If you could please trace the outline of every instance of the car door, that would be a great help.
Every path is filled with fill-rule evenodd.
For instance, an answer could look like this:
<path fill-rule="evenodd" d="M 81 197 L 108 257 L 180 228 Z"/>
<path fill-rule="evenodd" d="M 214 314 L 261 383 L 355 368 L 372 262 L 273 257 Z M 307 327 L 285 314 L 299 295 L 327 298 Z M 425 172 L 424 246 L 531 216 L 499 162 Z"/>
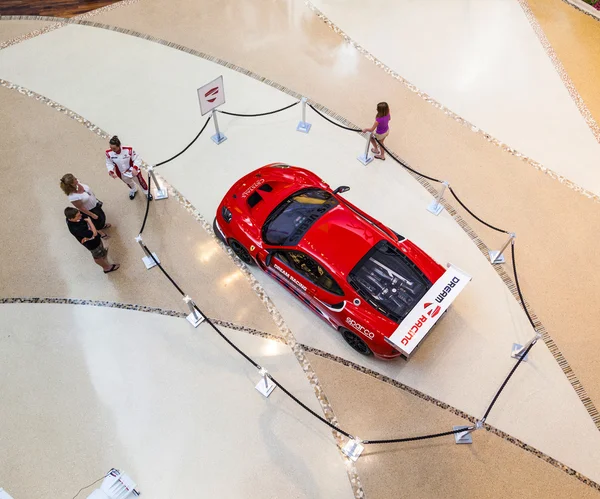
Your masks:
<path fill-rule="evenodd" d="M 272 250 L 265 270 L 306 305 L 312 308 L 312 297 L 315 293 L 315 285 L 302 270 L 302 266 L 304 262 L 303 253 L 291 250 Z"/>
<path fill-rule="evenodd" d="M 332 316 L 342 311 L 344 307 L 343 292 L 332 277 L 330 273 L 326 271 L 322 265 L 310 256 L 300 251 L 294 250 L 276 251 L 271 259 L 270 272 L 321 318 L 334 327 L 338 327 Z"/>

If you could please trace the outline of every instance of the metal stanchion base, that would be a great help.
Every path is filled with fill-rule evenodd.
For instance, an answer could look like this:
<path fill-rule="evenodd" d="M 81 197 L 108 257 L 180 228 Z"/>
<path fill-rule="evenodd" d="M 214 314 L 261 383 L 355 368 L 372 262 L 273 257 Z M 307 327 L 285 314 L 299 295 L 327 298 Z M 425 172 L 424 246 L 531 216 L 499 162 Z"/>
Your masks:
<path fill-rule="evenodd" d="M 471 431 L 466 431 L 464 432 L 460 432 L 454 434 L 456 444 L 472 444 L 473 442 Z M 453 430 L 457 430 L 464 429 L 466 430 L 470 427 L 466 426 L 453 426 Z"/>
<path fill-rule="evenodd" d="M 365 166 L 367 165 L 375 159 L 371 156 L 368 156 L 362 155 L 356 158 Z"/>
<path fill-rule="evenodd" d="M 346 456 L 354 462 L 356 462 L 360 456 L 364 449 L 364 446 L 355 440 L 351 439 L 344 446 L 341 450 Z"/>
<path fill-rule="evenodd" d="M 512 349 L 511 352 L 511 357 L 516 359 L 520 359 L 522 356 L 523 350 L 522 352 L 523 347 L 524 346 L 516 343 L 513 343 Z M 522 362 L 527 362 L 529 354 L 528 354 L 523 358 Z"/>
<path fill-rule="evenodd" d="M 311 124 L 306 122 L 300 121 L 297 126 L 296 130 L 303 133 L 309 133 L 310 130 L 312 125 Z"/>
<path fill-rule="evenodd" d="M 441 213 L 443 209 L 443 205 L 435 200 L 434 200 L 428 205 L 427 209 L 428 211 L 437 216 Z"/>
<path fill-rule="evenodd" d="M 212 140 L 218 145 L 227 140 L 227 138 L 224 134 L 220 133 L 212 136 L 211 137 Z"/>
<path fill-rule="evenodd" d="M 190 313 L 187 317 L 186 315 L 186 320 L 195 328 L 199 326 L 205 319 L 200 313 L 196 312 L 196 316 L 192 313 Z"/>
<path fill-rule="evenodd" d="M 145 256 L 141 259 L 148 270 L 152 268 L 156 265 L 155 261 L 149 256 Z M 160 263 L 160 261 L 156 254 L 157 253 L 152 252 L 152 254 L 158 263 Z"/>
<path fill-rule="evenodd" d="M 267 378 L 263 378 L 259 381 L 255 387 L 263 396 L 268 397 L 272 393 L 276 386 L 275 383 L 272 382 L 270 378 L 266 377 Z M 266 379 L 266 383 L 265 385 L 265 380 Z"/>
<path fill-rule="evenodd" d="M 498 250 L 490 250 L 489 252 L 490 262 L 493 264 L 500 264 L 505 263 L 505 259 L 504 255 L 500 255 Z"/>
<path fill-rule="evenodd" d="M 166 188 L 161 188 L 163 189 L 156 189 L 155 192 L 154 196 L 154 200 L 158 200 L 167 199 L 168 197 L 168 193 Z"/>

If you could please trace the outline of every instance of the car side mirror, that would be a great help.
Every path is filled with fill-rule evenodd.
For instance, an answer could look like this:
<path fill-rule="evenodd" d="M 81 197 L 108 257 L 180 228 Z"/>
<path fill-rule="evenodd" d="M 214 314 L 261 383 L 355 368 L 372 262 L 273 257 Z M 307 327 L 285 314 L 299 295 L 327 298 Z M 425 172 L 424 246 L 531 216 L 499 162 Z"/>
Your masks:
<path fill-rule="evenodd" d="M 340 186 L 334 190 L 333 193 L 334 194 L 342 193 L 346 192 L 350 190 L 350 187 L 346 186 Z"/>
<path fill-rule="evenodd" d="M 265 259 L 265 264 L 268 268 L 269 267 L 273 256 L 273 253 L 269 251 Z"/>

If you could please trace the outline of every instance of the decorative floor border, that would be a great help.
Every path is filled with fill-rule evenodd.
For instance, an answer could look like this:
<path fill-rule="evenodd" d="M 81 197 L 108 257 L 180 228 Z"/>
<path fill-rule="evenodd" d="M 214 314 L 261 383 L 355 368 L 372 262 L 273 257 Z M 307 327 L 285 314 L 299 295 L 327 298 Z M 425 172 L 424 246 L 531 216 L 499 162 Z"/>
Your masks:
<path fill-rule="evenodd" d="M 566 3 L 580 12 L 591 17 L 597 21 L 600 21 L 600 11 L 595 9 L 584 2 L 577 0 L 562 0 Z"/>
<path fill-rule="evenodd" d="M 74 22 L 91 18 L 92 17 L 115 9 L 121 7 L 133 4 L 141 0 L 122 0 L 113 4 L 107 5 L 103 7 L 80 14 L 71 18 L 65 18 L 46 16 L 16 15 L 12 16 L 0 16 L 0 21 L 17 20 L 42 21 L 53 23 L 31 32 L 0 43 L 0 50 L 10 46 L 41 35 L 50 32 Z"/>
<path fill-rule="evenodd" d="M 337 420 L 328 400 L 318 384 L 318 380 L 304 353 L 302 346 L 297 343 L 291 331 L 262 286 L 230 249 L 223 246 L 245 275 L 273 318 L 286 342 L 293 351 L 315 391 L 326 418 L 337 426 Z M 298 99 L 303 97 L 296 92 L 246 69 L 223 60 L 190 48 L 145 34 L 104 24 L 86 21 L 70 20 L 75 24 L 79 24 L 118 32 L 164 45 L 204 59 L 236 71 L 268 85 Z M 536 327 L 543 335 L 543 339 L 572 385 L 599 430 L 600 428 L 600 416 L 581 384 L 545 329 L 535 315 L 531 312 Z M 0 86 L 16 90 L 45 104 L 69 116 L 103 138 L 107 138 L 108 134 L 92 123 L 61 105 L 41 95 L 0 78 Z M 443 200 L 444 207 L 486 256 L 488 248 L 466 222 L 447 201 Z M 218 240 L 214 234 L 212 227 L 187 199 L 162 179 L 179 202 L 202 224 L 206 231 Z M 344 456 L 355 497 L 362 498 L 364 494 L 355 466 Z M 319 110 L 346 125 L 357 128 L 353 123 L 316 102 L 309 101 Z M 500 266 L 493 266 L 515 297 L 519 301 L 513 281 Z M 434 197 L 438 193 L 424 178 L 411 173 Z M 343 438 L 337 432 L 333 432 L 338 445 L 342 446 Z M 489 135 L 484 134 L 491 142 L 495 141 Z M 600 197 L 590 193 L 595 199 L 600 201 Z M 140 0 L 129 0 L 133 3 Z"/>
<path fill-rule="evenodd" d="M 48 297 L 7 297 L 5 298 L 0 298 L 0 305 L 7 304 L 61 304 L 113 308 L 115 309 L 149 313 L 178 318 L 186 318 L 188 314 L 174 310 L 135 304 L 124 303 L 105 300 L 83 299 Z M 232 322 L 214 318 L 209 318 L 214 324 L 234 330 L 244 332 L 268 340 L 276 341 L 280 343 L 286 343 L 282 337 Z"/>
<path fill-rule="evenodd" d="M 297 99 L 303 98 L 300 94 L 271 80 L 265 78 L 253 72 L 224 60 L 184 46 L 138 32 L 107 25 L 83 21 L 78 24 L 114 31 L 148 40 L 204 59 L 240 73 L 270 86 Z M 525 303 L 537 329 L 543 336 L 544 341 L 574 389 L 596 426 L 600 431 L 600 413 L 597 409 L 566 359 L 535 314 L 528 303 Z M 45 103 L 68 115 L 102 137 L 107 138 L 108 134 L 77 114 L 39 94 L 4 80 L 0 79 L 0 86 L 11 88 Z M 446 199 L 442 199 L 442 203 L 448 212 L 487 258 L 489 249 L 467 222 Z M 286 324 L 263 288 L 249 271 L 243 270 L 277 324 Z M 208 223 L 193 205 L 175 189 L 169 185 L 173 193 L 198 222 L 202 224 L 209 234 L 213 234 L 212 225 Z M 344 117 L 314 101 L 308 100 L 321 112 L 351 128 L 360 128 Z M 520 301 L 514 282 L 501 265 L 494 265 L 493 267 L 519 303 Z M 433 197 L 437 196 L 437 191 L 425 178 L 409 172 Z M 233 254 L 230 249 L 223 246 L 242 269 L 246 268 Z M 282 331 L 283 337 L 294 337 L 286 326 L 288 333 Z M 400 159 L 398 155 L 390 152 L 395 158 Z M 290 346 L 295 345 L 295 338 Z"/>
<path fill-rule="evenodd" d="M 580 186 L 571 180 L 523 154 L 487 133 L 475 125 L 458 115 L 418 88 L 388 66 L 383 63 L 363 47 L 356 42 L 337 26 L 320 10 L 309 1 L 305 0 L 306 6 L 333 31 L 340 36 L 355 49 L 387 74 L 398 81 L 404 86 L 430 104 L 461 125 L 482 136 L 489 142 L 499 147 L 504 151 L 518 158 L 567 187 L 596 202 L 600 202 L 600 196 Z M 563 78 L 563 74 L 559 72 L 570 94 L 597 141 L 600 142 L 600 128 L 589 111 L 572 83 L 568 85 Z M 525 0 L 518 0 L 522 5 Z M 570 82 L 565 72 L 564 77 Z M 557 58 L 556 63 L 560 64 Z"/>
<path fill-rule="evenodd" d="M 299 344 L 304 351 L 352 369 L 410 394 L 468 421 L 472 424 L 476 424 L 476 418 L 452 406 L 392 378 L 343 358 L 304 344 Z M 63 298 L 49 297 L 45 298 L 37 297 L 10 297 L 8 298 L 0 298 L 0 304 L 58 304 L 103 307 L 149 313 L 178 318 L 186 318 L 185 313 L 163 308 L 103 300 Z M 583 483 L 600 492 L 600 485 L 580 473 L 533 447 L 486 423 L 483 429 L 531 453 L 551 465 L 576 478 Z M 269 340 L 286 343 L 285 339 L 256 329 L 217 319 L 211 319 L 215 324 Z"/>

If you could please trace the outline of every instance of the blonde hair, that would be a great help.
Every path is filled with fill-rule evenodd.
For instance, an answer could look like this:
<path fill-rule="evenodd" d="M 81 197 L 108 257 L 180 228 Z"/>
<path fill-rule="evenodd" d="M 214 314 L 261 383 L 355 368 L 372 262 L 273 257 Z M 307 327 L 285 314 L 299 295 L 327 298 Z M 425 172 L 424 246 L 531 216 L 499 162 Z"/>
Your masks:
<path fill-rule="evenodd" d="M 60 180 L 60 186 L 64 193 L 68 195 L 76 191 L 77 188 L 74 175 L 69 173 L 64 175 Z"/>

